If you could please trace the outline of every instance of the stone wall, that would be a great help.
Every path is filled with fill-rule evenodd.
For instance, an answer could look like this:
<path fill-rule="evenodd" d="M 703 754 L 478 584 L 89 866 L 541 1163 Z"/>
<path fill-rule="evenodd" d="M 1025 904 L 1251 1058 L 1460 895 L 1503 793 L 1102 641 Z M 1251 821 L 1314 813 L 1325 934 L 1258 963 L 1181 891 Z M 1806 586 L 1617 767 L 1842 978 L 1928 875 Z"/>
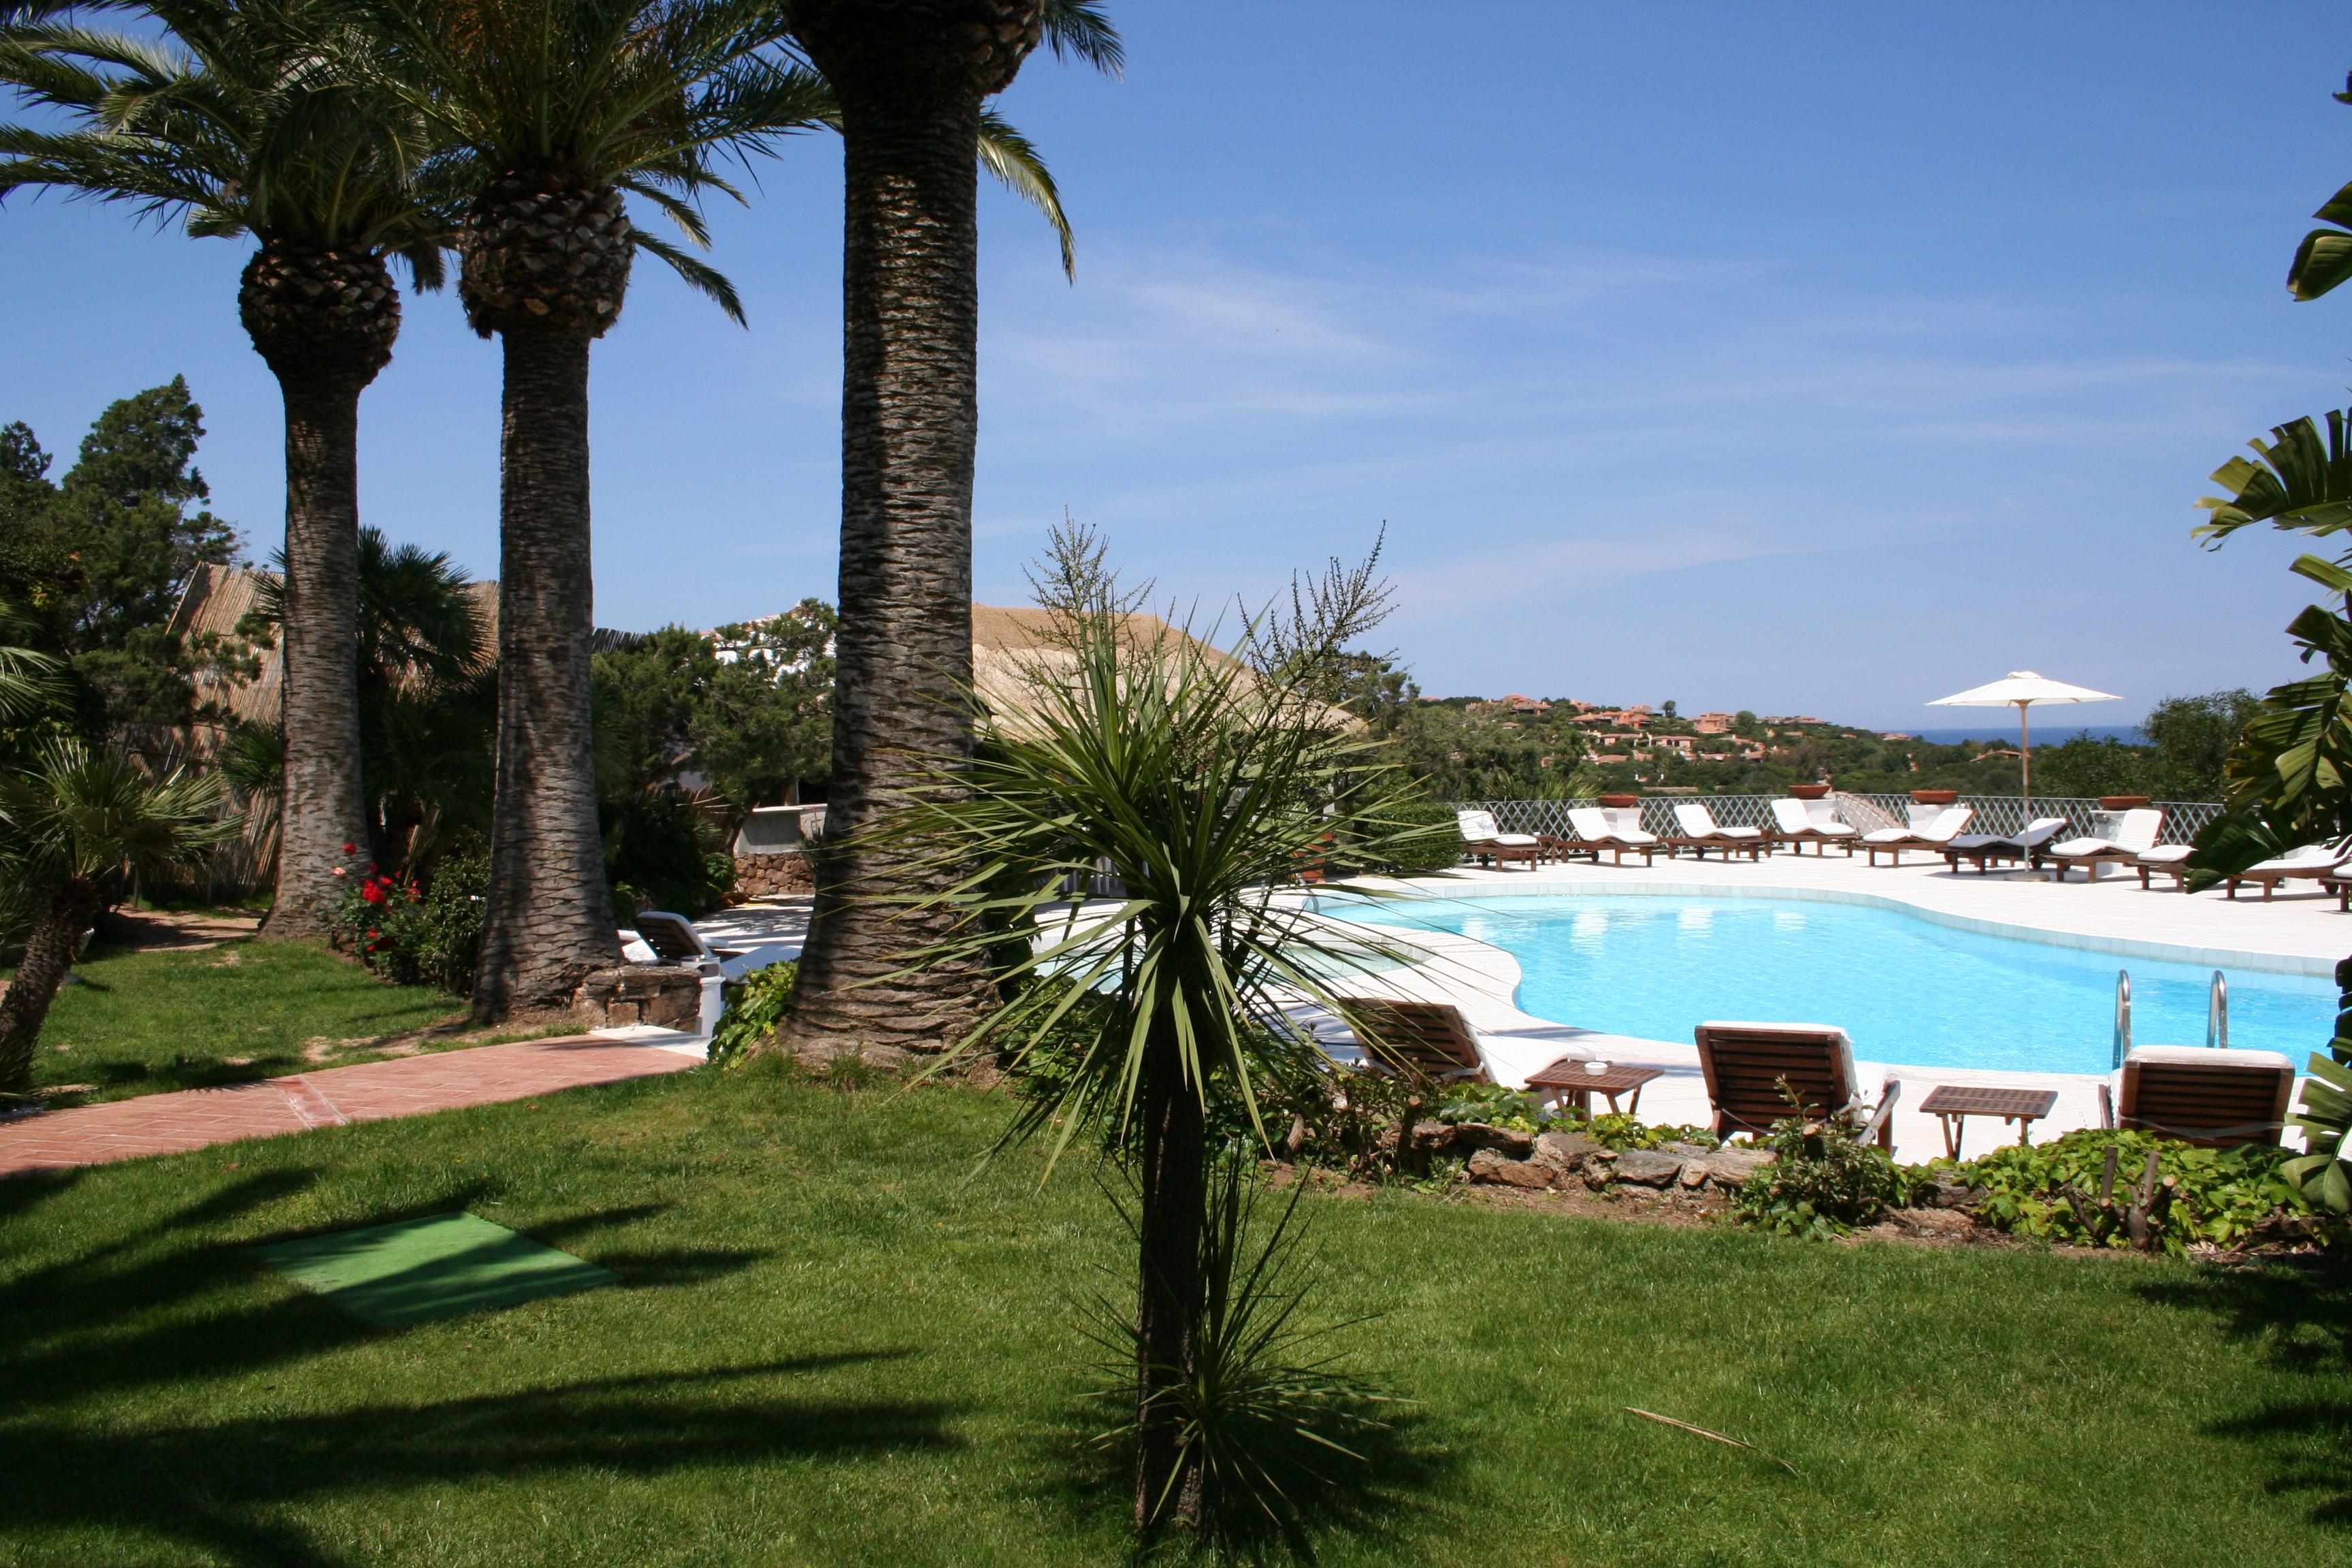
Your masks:
<path fill-rule="evenodd" d="M 698 1033 L 700 1026 L 701 975 L 686 965 L 625 964 L 591 971 L 583 979 L 574 996 L 574 1016 L 591 1028 L 648 1025 Z"/>
<path fill-rule="evenodd" d="M 814 889 L 813 876 L 804 856 L 797 852 L 736 855 L 734 897 L 741 901 L 759 902 L 790 895 L 811 893 Z"/>

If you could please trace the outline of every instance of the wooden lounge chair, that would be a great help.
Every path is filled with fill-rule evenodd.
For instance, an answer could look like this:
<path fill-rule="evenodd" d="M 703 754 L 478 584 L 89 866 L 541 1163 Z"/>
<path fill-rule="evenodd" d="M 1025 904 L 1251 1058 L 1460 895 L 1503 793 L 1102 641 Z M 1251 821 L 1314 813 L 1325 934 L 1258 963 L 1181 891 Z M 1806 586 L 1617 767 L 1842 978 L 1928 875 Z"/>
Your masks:
<path fill-rule="evenodd" d="M 2103 1126 L 2147 1131 L 2208 1148 L 2253 1143 L 2275 1147 L 2285 1126 L 2295 1072 L 2288 1057 L 2271 1051 L 2149 1045 L 2133 1048 L 2124 1059 L 2118 1094 L 2111 1100 L 2107 1084 L 2099 1088 Z"/>
<path fill-rule="evenodd" d="M 1806 803 L 1792 797 L 1780 797 L 1769 802 L 1775 821 L 1774 846 L 1791 845 L 1799 855 L 1806 843 L 1815 845 L 1817 858 L 1824 853 L 1826 845 L 1838 844 L 1849 858 L 1861 834 L 1853 826 L 1838 821 L 1814 822 L 1806 810 Z"/>
<path fill-rule="evenodd" d="M 1433 1081 L 1494 1082 L 1474 1033 L 1456 1006 L 1450 1004 L 1372 998 L 1349 998 L 1341 1000 L 1340 1012 L 1370 1061 L 1408 1077 Z"/>
<path fill-rule="evenodd" d="M 2021 833 L 2009 836 L 1985 835 L 1958 835 L 1943 850 L 1948 867 L 1955 874 L 1963 858 L 1973 863 L 1981 875 L 1988 872 L 1990 861 L 2022 861 L 2038 869 L 2047 847 L 2070 825 L 2066 817 L 2047 817 L 2032 820 Z"/>
<path fill-rule="evenodd" d="M 2241 883 L 2252 882 L 2261 884 L 2264 901 L 2270 900 L 2278 886 L 2290 879 L 2305 878 L 2321 881 L 2336 877 L 2347 858 L 2342 849 L 2327 844 L 2306 845 L 2282 856 L 2252 866 L 2225 879 L 2225 895 L 2232 900 Z"/>
<path fill-rule="evenodd" d="M 1538 868 L 1549 855 L 1540 837 L 1530 834 L 1501 834 L 1491 813 L 1483 810 L 1465 809 L 1457 812 L 1457 822 L 1465 845 L 1465 852 L 1470 858 L 1489 860 L 1498 870 L 1508 861 L 1518 860 Z"/>
<path fill-rule="evenodd" d="M 1797 1113 L 1781 1089 L 1782 1081 L 1797 1096 L 1805 1116 L 1818 1118 L 1848 1109 L 1867 1112 L 1863 1135 L 1892 1149 L 1891 1116 L 1900 1092 L 1899 1081 L 1888 1078 L 1875 1108 L 1864 1108 L 1858 1089 L 1851 1041 L 1843 1029 L 1819 1025 L 1725 1022 L 1709 1022 L 1697 1025 L 1695 1034 L 1708 1097 L 1715 1111 L 1712 1131 L 1720 1138 L 1742 1131 L 1759 1138 L 1776 1122 Z"/>
<path fill-rule="evenodd" d="M 1770 842 L 1761 828 L 1742 826 L 1727 826 L 1717 824 L 1706 804 L 1688 802 L 1676 804 L 1672 809 L 1682 833 L 1670 841 L 1676 852 L 1688 847 L 1703 859 L 1708 848 L 1721 850 L 1727 859 L 1733 851 L 1744 852 L 1756 861 L 1770 847 Z"/>
<path fill-rule="evenodd" d="M 1905 850 L 1939 852 L 1965 827 L 1973 816 L 1973 807 L 1957 805 L 1942 808 L 1927 826 L 1881 829 L 1863 835 L 1860 841 L 1869 856 L 1869 863 L 1874 867 L 1881 853 L 1888 854 L 1892 864 L 1900 866 L 1902 854 Z"/>
<path fill-rule="evenodd" d="M 2152 889 L 2152 877 L 2160 873 L 2172 877 L 2179 890 L 2187 892 L 2186 862 L 2193 851 L 2193 846 L 2182 844 L 2156 846 L 2139 854 L 2129 863 L 2138 871 L 2144 891 Z"/>
<path fill-rule="evenodd" d="M 1612 826 L 1605 812 L 1598 807 L 1571 808 L 1568 814 L 1577 842 L 1594 849 L 1594 863 L 1598 865 L 1598 851 L 1605 848 L 1613 852 L 1616 863 L 1622 865 L 1626 852 L 1641 853 L 1646 865 L 1653 863 L 1655 855 L 1664 845 L 1658 837 L 1638 828 L 1625 829 Z"/>
<path fill-rule="evenodd" d="M 2079 865 L 2085 869 L 2086 879 L 2095 879 L 2105 864 L 2137 865 L 2140 857 L 2157 847 L 2166 814 L 2159 809 L 2143 807 L 2124 812 L 2112 837 L 2082 836 L 2052 845 L 2043 859 L 2055 866 L 2057 879 L 2063 881 L 2069 869 Z"/>

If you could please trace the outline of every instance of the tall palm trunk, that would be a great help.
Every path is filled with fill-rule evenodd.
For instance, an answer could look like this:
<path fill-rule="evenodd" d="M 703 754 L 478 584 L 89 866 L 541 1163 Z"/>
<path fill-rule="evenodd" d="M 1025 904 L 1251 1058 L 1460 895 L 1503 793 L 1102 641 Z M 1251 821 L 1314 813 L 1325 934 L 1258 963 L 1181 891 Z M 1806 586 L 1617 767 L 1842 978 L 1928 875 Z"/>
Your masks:
<path fill-rule="evenodd" d="M 1006 85 L 1038 36 L 1035 1 L 908 0 L 877 6 L 853 0 L 794 0 L 794 31 L 834 87 L 841 110 L 845 167 L 844 476 L 832 773 L 824 850 L 816 858 L 817 896 L 787 1038 L 794 1048 L 824 1055 L 880 1047 L 933 1049 L 961 1033 L 988 995 L 981 970 L 942 965 L 907 974 L 905 953 L 936 936 L 946 915 L 914 918 L 879 900 L 914 889 L 903 852 L 841 843 L 908 799 L 929 771 L 969 760 L 973 723 L 964 696 L 971 676 L 971 494 L 976 432 L 977 241 L 975 148 L 982 98 Z"/>
<path fill-rule="evenodd" d="M 477 1017 L 495 1022 L 514 1008 L 563 1005 L 587 970 L 621 959 L 603 862 L 594 785 L 590 683 L 593 624 L 590 512 L 588 374 L 591 343 L 617 319 L 630 269 L 629 226 L 620 192 L 570 170 L 542 168 L 509 171 L 487 184 L 461 232 L 461 297 L 478 333 L 501 335 L 504 347 L 498 757 L 488 904 L 474 1003 Z"/>
<path fill-rule="evenodd" d="M 1138 1344 L 1138 1417 L 1134 1516 L 1139 1528 L 1169 1518 L 1196 1531 L 1205 1527 L 1210 1500 L 1199 1453 L 1187 1457 L 1182 1475 L 1176 1475 L 1181 1415 L 1170 1396 L 1194 1370 L 1194 1337 L 1201 1312 L 1200 1258 L 1204 1223 L 1207 1166 L 1205 1118 L 1199 1089 L 1185 1079 L 1172 1022 L 1155 1023 L 1147 1048 L 1140 1086 Z"/>
<path fill-rule="evenodd" d="M 285 773 L 275 900 L 265 930 L 276 938 L 318 934 L 344 886 L 333 871 L 351 858 L 343 847 L 367 841 L 357 686 L 358 404 L 362 392 L 387 362 L 401 322 L 397 293 L 380 258 L 372 252 L 321 250 L 273 242 L 264 245 L 245 269 L 239 311 L 252 340 L 279 382 L 285 412 L 287 521 L 283 637 Z"/>
<path fill-rule="evenodd" d="M 42 903 L 28 936 L 24 957 L 0 1002 L 0 1091 L 23 1092 L 31 1088 L 35 1051 L 45 1020 L 69 970 L 81 938 L 98 911 L 100 901 L 96 889 L 78 879 L 51 893 Z"/>

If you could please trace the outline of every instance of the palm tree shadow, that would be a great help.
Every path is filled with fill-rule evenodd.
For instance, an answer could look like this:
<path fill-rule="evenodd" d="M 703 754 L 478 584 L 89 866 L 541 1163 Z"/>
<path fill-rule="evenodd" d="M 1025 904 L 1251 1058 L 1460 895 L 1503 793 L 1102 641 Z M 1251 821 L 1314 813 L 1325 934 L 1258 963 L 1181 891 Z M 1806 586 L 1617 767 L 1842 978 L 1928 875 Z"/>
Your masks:
<path fill-rule="evenodd" d="M 2260 1343 L 2265 1360 L 2277 1370 L 2326 1380 L 2340 1390 L 2352 1390 L 2352 1266 L 2323 1258 L 2289 1259 L 2253 1268 L 2205 1270 L 2192 1279 L 2142 1285 L 2138 1293 L 2153 1303 L 2211 1316 L 2229 1339 Z M 2205 1431 L 2267 1451 L 2274 1469 L 2265 1489 L 2274 1496 L 2300 1495 L 2313 1500 L 2306 1516 L 2311 1522 L 2352 1527 L 2352 1391 L 2333 1395 L 2294 1400 L 2276 1399 L 2247 1413 L 2207 1424 Z"/>
<path fill-rule="evenodd" d="M 116 1431 L 68 1420 L 20 1422 L 0 1431 L 0 1472 L 9 1475 L 18 1528 L 124 1531 L 215 1553 L 226 1561 L 330 1568 L 335 1560 L 286 1522 L 307 1500 L 352 1488 L 436 1484 L 583 1470 L 647 1478 L 690 1467 L 800 1458 L 853 1458 L 959 1447 L 947 1426 L 958 1409 L 942 1401 L 791 1397 L 776 1385 L 793 1378 L 919 1353 L 892 1349 L 799 1358 L 703 1371 L 586 1380 L 552 1387 L 413 1405 L 362 1405 L 318 1415 L 254 1416 Z"/>
<path fill-rule="evenodd" d="M 1136 1541 L 1129 1560 L 1139 1563 L 1190 1545 L 1209 1547 L 1223 1558 L 1250 1563 L 1313 1563 L 1323 1543 L 1339 1537 L 1381 1538 L 1437 1511 L 1456 1463 L 1433 1419 L 1423 1406 L 1390 1398 L 1366 1384 L 1337 1394 L 1320 1423 L 1351 1451 L 1340 1454 L 1287 1429 L 1267 1426 L 1250 1433 L 1244 1449 L 1258 1476 L 1223 1488 L 1213 1531 L 1206 1542 L 1188 1542 L 1165 1527 Z M 1038 1442 L 1025 1468 L 1038 1478 L 1030 1489 L 1072 1524 L 1097 1531 L 1130 1531 L 1136 1485 L 1133 1445 L 1119 1434 L 1132 1416 L 1131 1395 L 1122 1389 L 1108 1389 L 1071 1400 L 1063 1419 Z"/>

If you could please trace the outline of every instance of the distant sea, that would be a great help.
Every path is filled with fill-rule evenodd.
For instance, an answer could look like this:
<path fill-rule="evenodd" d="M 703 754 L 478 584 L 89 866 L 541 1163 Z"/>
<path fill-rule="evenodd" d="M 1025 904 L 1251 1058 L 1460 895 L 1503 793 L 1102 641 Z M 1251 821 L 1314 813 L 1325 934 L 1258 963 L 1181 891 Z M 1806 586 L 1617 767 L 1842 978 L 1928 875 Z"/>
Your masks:
<path fill-rule="evenodd" d="M 2135 746 L 2149 743 L 2137 726 L 2070 724 L 2036 716 L 2031 724 L 2031 739 L 2034 745 L 2057 744 L 2084 733 L 2095 739 L 2115 739 Z M 1966 741 L 2003 742 L 2014 745 L 2019 734 L 2013 715 L 2005 725 L 1998 721 L 1969 728 L 1936 728 L 1904 731 L 1936 744 L 1957 744 Z"/>

